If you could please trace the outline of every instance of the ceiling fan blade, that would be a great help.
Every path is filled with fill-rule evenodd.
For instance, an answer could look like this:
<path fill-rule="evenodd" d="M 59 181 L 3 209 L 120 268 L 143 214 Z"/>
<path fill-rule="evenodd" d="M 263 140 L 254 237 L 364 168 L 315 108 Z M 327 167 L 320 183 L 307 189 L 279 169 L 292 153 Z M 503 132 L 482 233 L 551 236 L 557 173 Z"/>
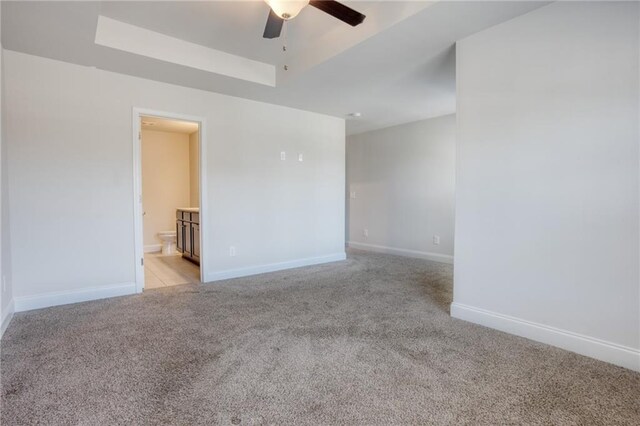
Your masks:
<path fill-rule="evenodd" d="M 279 37 L 284 23 L 284 20 L 274 13 L 271 9 L 266 23 L 266 24 L 263 36 L 265 38 L 271 39 Z"/>
<path fill-rule="evenodd" d="M 363 22 L 366 16 L 336 1 L 330 0 L 311 0 L 310 5 L 352 26 L 356 26 Z"/>

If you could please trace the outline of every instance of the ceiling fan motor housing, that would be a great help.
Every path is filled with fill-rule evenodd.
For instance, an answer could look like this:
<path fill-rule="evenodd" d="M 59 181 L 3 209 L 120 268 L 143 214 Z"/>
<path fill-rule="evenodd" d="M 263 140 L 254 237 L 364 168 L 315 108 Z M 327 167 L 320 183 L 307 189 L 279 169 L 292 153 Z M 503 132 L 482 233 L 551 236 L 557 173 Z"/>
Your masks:
<path fill-rule="evenodd" d="M 299 14 L 302 9 L 309 4 L 309 0 L 265 0 L 270 7 L 276 15 L 282 19 L 287 20 L 292 19 Z"/>
<path fill-rule="evenodd" d="M 366 19 L 364 15 L 334 0 L 265 0 L 271 9 L 268 17 L 263 36 L 264 38 L 271 39 L 279 37 L 281 33 L 284 21 L 290 20 L 296 17 L 305 6 L 310 5 L 352 26 L 356 26 L 362 23 Z"/>

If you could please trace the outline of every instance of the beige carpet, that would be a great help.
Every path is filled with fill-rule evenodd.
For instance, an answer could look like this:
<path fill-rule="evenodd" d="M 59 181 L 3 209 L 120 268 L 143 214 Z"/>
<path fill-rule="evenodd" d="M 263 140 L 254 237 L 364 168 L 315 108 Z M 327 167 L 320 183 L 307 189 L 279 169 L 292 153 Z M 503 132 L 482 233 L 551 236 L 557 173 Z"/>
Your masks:
<path fill-rule="evenodd" d="M 141 295 L 40 310 L 16 315 L 1 344 L 2 424 L 80 424 L 84 425 L 143 424 L 292 424 L 387 425 L 391 424 L 548 425 L 640 425 L 640 374 L 551 347 L 450 318 L 447 310 L 451 300 L 452 270 L 448 265 L 390 256 L 353 252 L 347 261 L 204 285 L 186 285 L 149 291 Z"/>

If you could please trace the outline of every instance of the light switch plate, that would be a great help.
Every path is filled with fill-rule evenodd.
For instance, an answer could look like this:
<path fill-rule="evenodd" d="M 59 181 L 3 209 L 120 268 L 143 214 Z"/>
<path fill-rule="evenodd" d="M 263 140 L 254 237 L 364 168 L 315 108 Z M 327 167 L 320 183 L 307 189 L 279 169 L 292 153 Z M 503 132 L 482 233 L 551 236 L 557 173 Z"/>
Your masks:
<path fill-rule="evenodd" d="M 285 153 L 284 151 L 280 153 L 280 159 L 284 161 L 285 159 L 286 161 L 286 151 Z"/>

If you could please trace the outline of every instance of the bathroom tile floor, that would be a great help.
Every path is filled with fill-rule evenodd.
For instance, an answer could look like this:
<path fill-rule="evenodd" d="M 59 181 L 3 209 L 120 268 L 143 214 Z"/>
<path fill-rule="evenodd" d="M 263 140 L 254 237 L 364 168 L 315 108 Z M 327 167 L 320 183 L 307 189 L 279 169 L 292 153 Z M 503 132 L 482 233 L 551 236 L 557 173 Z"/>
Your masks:
<path fill-rule="evenodd" d="M 200 274 L 198 266 L 182 258 L 180 254 L 170 255 L 163 255 L 159 253 L 145 253 L 145 290 L 200 282 Z"/>

